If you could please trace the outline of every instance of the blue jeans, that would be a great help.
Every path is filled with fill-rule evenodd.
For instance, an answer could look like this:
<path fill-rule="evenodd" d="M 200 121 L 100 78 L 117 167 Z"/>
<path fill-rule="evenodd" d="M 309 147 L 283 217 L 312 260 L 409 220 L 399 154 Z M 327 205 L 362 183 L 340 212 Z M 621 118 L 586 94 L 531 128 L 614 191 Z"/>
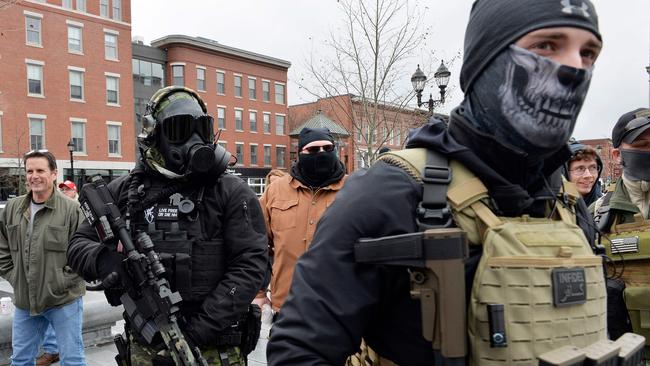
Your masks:
<path fill-rule="evenodd" d="M 60 307 L 49 308 L 39 315 L 31 316 L 28 311 L 16 307 L 12 327 L 12 341 L 13 353 L 11 357 L 12 366 L 34 365 L 34 361 L 37 355 L 39 347 L 43 341 L 47 327 L 50 323 L 54 330 L 59 348 L 61 366 L 68 366 L 85 365 L 84 347 L 82 337 L 83 302 L 81 297 L 68 304 Z"/>
<path fill-rule="evenodd" d="M 51 324 L 49 324 L 47 328 L 42 346 L 44 353 L 54 354 L 58 354 L 58 347 L 56 341 L 56 337 L 54 331 L 54 330 Z"/>

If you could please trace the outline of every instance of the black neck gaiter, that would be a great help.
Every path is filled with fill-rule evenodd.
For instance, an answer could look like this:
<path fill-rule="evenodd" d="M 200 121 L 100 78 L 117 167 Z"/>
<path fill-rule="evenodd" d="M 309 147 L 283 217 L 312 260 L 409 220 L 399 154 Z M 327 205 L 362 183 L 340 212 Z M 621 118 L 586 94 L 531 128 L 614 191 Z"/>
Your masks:
<path fill-rule="evenodd" d="M 650 182 L 650 152 L 626 149 L 620 149 L 623 168 L 626 178 L 632 181 L 645 181 Z"/>
<path fill-rule="evenodd" d="M 531 156 L 539 156 L 554 152 L 566 144 L 571 134 L 588 89 L 591 77 L 591 69 L 579 69 L 563 65 L 516 46 L 512 45 L 498 56 L 493 61 L 476 80 L 464 103 L 471 121 L 477 129 L 521 150 Z"/>
<path fill-rule="evenodd" d="M 341 179 L 345 173 L 345 171 L 335 152 L 327 152 L 323 151 L 316 154 L 306 154 L 300 153 L 298 162 L 292 169 L 291 175 L 309 187 L 323 187 L 328 185 Z"/>

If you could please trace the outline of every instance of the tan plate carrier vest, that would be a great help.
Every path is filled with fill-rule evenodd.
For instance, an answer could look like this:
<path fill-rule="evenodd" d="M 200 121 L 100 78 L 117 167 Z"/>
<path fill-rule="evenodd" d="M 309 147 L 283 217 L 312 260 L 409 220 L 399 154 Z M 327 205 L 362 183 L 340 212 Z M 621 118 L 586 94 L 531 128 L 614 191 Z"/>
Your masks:
<path fill-rule="evenodd" d="M 606 339 L 606 291 L 601 257 L 594 255 L 582 231 L 575 223 L 575 215 L 558 201 L 555 205 L 553 218 L 503 217 L 495 215 L 488 205 L 489 198 L 487 189 L 479 179 L 457 161 L 451 161 L 452 180 L 446 193 L 456 225 L 466 232 L 470 245 L 483 245 L 483 253 L 473 282 L 467 320 L 470 345 L 470 364 L 483 366 L 498 365 L 538 365 L 537 355 L 568 345 L 585 347 L 597 341 Z M 574 288 L 575 292 L 586 291 L 586 300 L 581 303 L 559 306 L 554 306 L 553 269 L 584 268 L 584 288 Z M 409 149 L 383 154 L 380 159 L 404 169 L 418 181 L 427 158 L 425 149 Z M 490 347 L 487 304 L 503 304 L 507 347 Z M 573 183 L 565 182 L 564 190 L 574 203 L 578 193 Z"/>

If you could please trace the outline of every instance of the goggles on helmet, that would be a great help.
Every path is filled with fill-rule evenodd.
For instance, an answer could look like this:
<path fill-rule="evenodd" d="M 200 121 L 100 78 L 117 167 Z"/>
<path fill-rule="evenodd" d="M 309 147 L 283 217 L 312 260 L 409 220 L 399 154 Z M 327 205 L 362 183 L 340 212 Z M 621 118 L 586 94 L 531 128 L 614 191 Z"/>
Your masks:
<path fill-rule="evenodd" d="M 214 138 L 213 129 L 213 117 L 206 115 L 198 116 L 198 117 L 191 115 L 175 115 L 165 118 L 161 123 L 161 129 L 163 134 L 170 143 L 178 144 L 183 143 L 189 139 L 195 131 L 205 142 L 213 142 Z"/>

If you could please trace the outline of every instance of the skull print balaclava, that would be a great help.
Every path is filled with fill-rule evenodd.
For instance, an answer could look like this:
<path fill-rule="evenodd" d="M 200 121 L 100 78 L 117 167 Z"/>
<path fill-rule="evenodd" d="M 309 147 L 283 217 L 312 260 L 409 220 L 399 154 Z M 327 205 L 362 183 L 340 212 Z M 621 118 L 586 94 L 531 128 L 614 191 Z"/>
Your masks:
<path fill-rule="evenodd" d="M 539 153 L 555 151 L 566 143 L 571 135 L 588 89 L 592 73 L 590 69 L 579 69 L 563 65 L 511 44 L 511 46 L 498 55 L 475 81 L 470 92 L 466 94 L 465 106 L 472 117 L 472 122 L 482 131 L 492 135 L 498 139 L 529 153 Z"/>

